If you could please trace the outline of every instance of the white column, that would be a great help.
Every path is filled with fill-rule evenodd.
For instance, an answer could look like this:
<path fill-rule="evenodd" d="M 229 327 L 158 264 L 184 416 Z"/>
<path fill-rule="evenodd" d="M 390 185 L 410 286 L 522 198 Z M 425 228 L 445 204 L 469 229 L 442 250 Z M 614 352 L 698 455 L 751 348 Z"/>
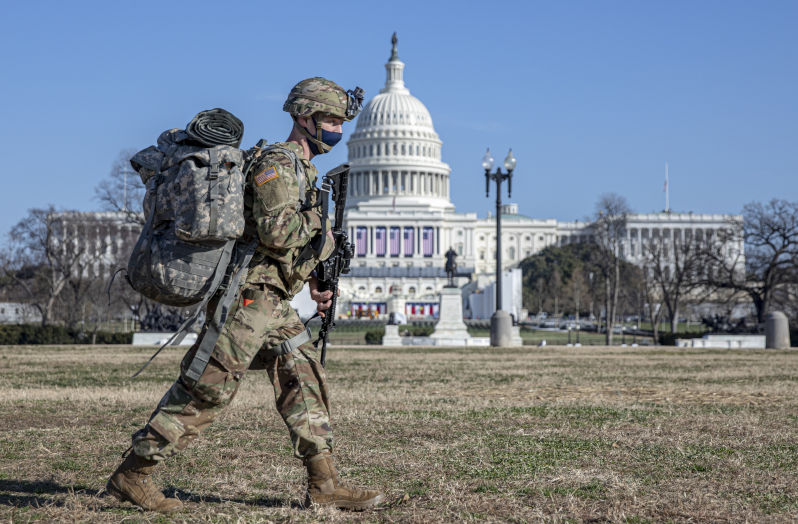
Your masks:
<path fill-rule="evenodd" d="M 369 226 L 367 230 L 368 238 L 367 237 L 368 250 L 367 254 L 373 255 L 375 253 L 374 246 L 374 235 L 373 226 Z"/>

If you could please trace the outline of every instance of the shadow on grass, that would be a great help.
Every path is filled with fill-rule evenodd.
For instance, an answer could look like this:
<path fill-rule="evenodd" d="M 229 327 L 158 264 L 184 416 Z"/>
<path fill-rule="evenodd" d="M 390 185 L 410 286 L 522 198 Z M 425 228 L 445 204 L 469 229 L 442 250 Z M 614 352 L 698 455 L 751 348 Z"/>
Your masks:
<path fill-rule="evenodd" d="M 245 505 L 265 507 L 279 507 L 288 506 L 294 509 L 301 509 L 304 507 L 299 502 L 293 500 L 288 502 L 284 499 L 271 497 L 247 499 L 235 498 L 221 498 L 215 495 L 199 494 L 171 487 L 164 490 L 164 494 L 168 497 L 177 497 L 183 502 L 206 503 L 212 503 L 219 504 L 231 502 Z"/>
<path fill-rule="evenodd" d="M 32 506 L 64 506 L 64 500 L 57 499 L 52 496 L 73 493 L 92 496 L 98 494 L 96 490 L 82 484 L 64 485 L 51 481 L 35 481 L 6 479 L 0 481 L 0 505 L 19 507 Z M 283 499 L 271 497 L 246 499 L 236 498 L 223 498 L 213 495 L 194 493 L 169 486 L 163 493 L 168 497 L 176 497 L 185 502 L 221 504 L 230 502 L 244 505 L 266 507 L 279 507 L 288 506 L 294 509 L 300 509 L 304 506 L 295 500 L 289 501 Z M 102 493 L 108 496 L 103 489 Z"/>
<path fill-rule="evenodd" d="M 63 485 L 50 481 L 9 480 L 0 480 L 0 505 L 5 505 L 19 507 L 52 505 L 59 506 L 63 505 L 63 501 L 54 500 L 50 495 L 73 493 L 95 493 L 94 490 L 84 485 Z"/>

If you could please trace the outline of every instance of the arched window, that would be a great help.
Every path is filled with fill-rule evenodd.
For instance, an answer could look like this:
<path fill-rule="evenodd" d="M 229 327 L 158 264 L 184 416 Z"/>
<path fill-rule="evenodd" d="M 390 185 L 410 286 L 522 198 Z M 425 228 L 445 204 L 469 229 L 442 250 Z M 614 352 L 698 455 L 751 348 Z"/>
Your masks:
<path fill-rule="evenodd" d="M 383 287 L 377 286 L 374 291 L 376 295 L 377 294 L 382 294 L 383 291 L 382 288 Z"/>
<path fill-rule="evenodd" d="M 408 289 L 408 293 L 410 296 L 414 296 L 416 292 L 416 288 L 412 286 Z"/>

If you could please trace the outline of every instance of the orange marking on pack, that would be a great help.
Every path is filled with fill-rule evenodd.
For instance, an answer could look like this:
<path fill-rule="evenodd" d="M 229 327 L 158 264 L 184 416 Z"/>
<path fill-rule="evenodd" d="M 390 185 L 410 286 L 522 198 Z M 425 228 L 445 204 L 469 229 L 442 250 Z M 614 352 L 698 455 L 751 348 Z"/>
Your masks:
<path fill-rule="evenodd" d="M 254 302 L 254 299 L 250 299 L 244 298 L 243 303 L 244 307 L 248 306 Z"/>

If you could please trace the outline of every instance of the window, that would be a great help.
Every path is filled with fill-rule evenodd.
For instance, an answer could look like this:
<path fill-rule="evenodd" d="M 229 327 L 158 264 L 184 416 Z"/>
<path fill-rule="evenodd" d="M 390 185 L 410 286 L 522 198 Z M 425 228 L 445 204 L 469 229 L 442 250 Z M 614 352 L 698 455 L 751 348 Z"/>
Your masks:
<path fill-rule="evenodd" d="M 397 226 L 390 226 L 390 257 L 398 257 L 400 253 L 401 228 Z"/>
<path fill-rule="evenodd" d="M 422 251 L 424 257 L 432 257 L 434 249 L 434 228 L 426 226 L 422 230 Z"/>
<path fill-rule="evenodd" d="M 376 256 L 380 257 L 384 257 L 386 253 L 386 226 L 379 226 L 375 228 L 375 252 Z"/>
<path fill-rule="evenodd" d="M 412 257 L 414 253 L 415 238 L 414 234 L 416 230 L 412 227 L 404 227 L 403 235 L 404 245 L 404 253 L 405 257 Z"/>
<path fill-rule="evenodd" d="M 382 287 L 378 286 L 376 286 L 374 292 L 375 290 L 375 294 L 382 294 L 383 290 Z"/>
<path fill-rule="evenodd" d="M 408 294 L 411 296 L 415 295 L 416 291 L 416 288 L 412 286 L 408 289 Z"/>
<path fill-rule="evenodd" d="M 510 259 L 513 260 L 515 259 L 515 249 L 514 247 L 510 247 L 508 250 L 508 254 Z"/>
<path fill-rule="evenodd" d="M 364 226 L 358 226 L 356 229 L 356 237 L 355 241 L 356 247 L 356 252 L 358 257 L 363 257 L 367 255 L 368 249 L 368 228 Z"/>

